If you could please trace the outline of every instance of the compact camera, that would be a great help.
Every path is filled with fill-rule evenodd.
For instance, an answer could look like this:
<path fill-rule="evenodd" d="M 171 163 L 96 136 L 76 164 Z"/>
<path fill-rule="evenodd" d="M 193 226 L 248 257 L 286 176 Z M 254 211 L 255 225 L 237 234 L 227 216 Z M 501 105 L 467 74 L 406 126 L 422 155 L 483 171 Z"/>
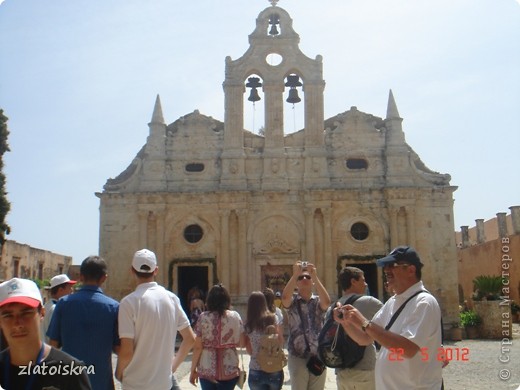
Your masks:
<path fill-rule="evenodd" d="M 301 264 L 301 268 L 307 268 L 308 264 L 308 262 L 306 261 L 302 261 Z"/>
<path fill-rule="evenodd" d="M 345 315 L 348 310 L 347 308 L 340 308 L 342 309 L 338 310 L 338 314 L 337 315 L 339 319 L 343 319 Z"/>

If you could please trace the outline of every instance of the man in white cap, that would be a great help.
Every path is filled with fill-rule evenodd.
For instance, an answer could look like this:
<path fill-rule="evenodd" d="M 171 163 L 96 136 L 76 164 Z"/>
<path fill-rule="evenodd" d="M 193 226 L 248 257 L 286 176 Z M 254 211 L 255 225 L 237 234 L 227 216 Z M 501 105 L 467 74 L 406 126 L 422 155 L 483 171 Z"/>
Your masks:
<path fill-rule="evenodd" d="M 39 289 L 32 280 L 14 278 L 0 285 L 0 327 L 7 340 L 9 347 L 0 353 L 0 388 L 9 389 L 70 389 L 87 390 L 91 389 L 87 372 L 93 369 L 86 366 L 80 361 L 65 353 L 52 347 L 41 340 L 40 333 L 40 326 L 43 316 L 42 298 Z"/>
<path fill-rule="evenodd" d="M 154 279 L 158 271 L 156 256 L 153 252 L 147 249 L 143 249 L 136 252 L 133 257 L 131 270 L 138 284 L 135 291 L 122 299 L 119 309 L 119 333 L 121 344 L 116 371 L 116 378 L 122 382 L 123 390 L 137 390 L 148 389 L 161 390 L 180 389 L 173 374 L 192 348 L 195 338 L 193 330 L 177 296 L 156 283 Z M 175 342 L 178 331 L 181 335 L 183 340 L 176 355 L 175 353 Z"/>
<path fill-rule="evenodd" d="M 59 299 L 64 296 L 71 294 L 73 287 L 77 282 L 71 279 L 65 274 L 61 274 L 53 277 L 50 281 L 50 286 L 45 287 L 50 293 L 50 298 L 45 304 L 45 314 L 43 322 L 43 334 L 45 337 L 45 341 L 49 343 L 49 339 L 46 335 L 54 310 L 56 304 Z"/>

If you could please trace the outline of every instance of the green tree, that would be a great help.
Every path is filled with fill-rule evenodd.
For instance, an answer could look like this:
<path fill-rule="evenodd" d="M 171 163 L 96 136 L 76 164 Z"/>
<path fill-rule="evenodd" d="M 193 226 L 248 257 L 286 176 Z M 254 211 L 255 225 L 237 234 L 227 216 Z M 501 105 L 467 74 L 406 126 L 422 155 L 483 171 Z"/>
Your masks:
<path fill-rule="evenodd" d="M 7 126 L 8 118 L 4 114 L 2 109 L 0 109 L 0 244 L 4 243 L 6 239 L 5 236 L 10 233 L 10 228 L 6 221 L 6 217 L 10 209 L 10 204 L 7 198 L 6 185 L 6 178 L 3 171 L 4 167 L 3 158 L 4 153 L 10 151 L 8 141 L 9 132 Z"/>

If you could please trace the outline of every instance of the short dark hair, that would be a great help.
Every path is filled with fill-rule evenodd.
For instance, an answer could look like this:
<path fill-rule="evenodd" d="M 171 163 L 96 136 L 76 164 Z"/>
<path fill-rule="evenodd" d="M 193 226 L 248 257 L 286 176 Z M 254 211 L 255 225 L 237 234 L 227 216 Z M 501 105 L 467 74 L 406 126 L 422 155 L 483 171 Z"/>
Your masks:
<path fill-rule="evenodd" d="M 358 280 L 365 274 L 362 270 L 356 267 L 346 266 L 340 272 L 338 276 L 338 282 L 342 291 L 349 289 L 352 285 L 352 279 Z"/>
<path fill-rule="evenodd" d="M 89 256 L 83 261 L 80 267 L 80 273 L 83 277 L 85 281 L 92 281 L 99 282 L 107 273 L 107 265 L 105 261 L 102 257 L 98 256 Z"/>
<path fill-rule="evenodd" d="M 154 276 L 154 272 L 141 272 L 134 269 L 136 268 L 131 267 L 134 274 L 140 279 L 147 279 Z M 151 268 L 146 265 L 142 265 L 141 268 Z"/>
<path fill-rule="evenodd" d="M 207 302 L 206 302 L 208 310 L 217 312 L 221 317 L 225 312 L 225 311 L 229 309 L 231 304 L 231 299 L 228 291 L 221 283 L 212 287 L 208 293 Z"/>
<path fill-rule="evenodd" d="M 422 279 L 422 270 L 423 264 L 410 264 L 413 265 L 415 268 L 415 274 L 417 279 L 420 280 Z"/>
<path fill-rule="evenodd" d="M 55 296 L 58 292 L 60 289 L 65 288 L 65 286 L 69 283 L 67 282 L 57 285 L 51 288 L 50 291 L 51 296 Z"/>

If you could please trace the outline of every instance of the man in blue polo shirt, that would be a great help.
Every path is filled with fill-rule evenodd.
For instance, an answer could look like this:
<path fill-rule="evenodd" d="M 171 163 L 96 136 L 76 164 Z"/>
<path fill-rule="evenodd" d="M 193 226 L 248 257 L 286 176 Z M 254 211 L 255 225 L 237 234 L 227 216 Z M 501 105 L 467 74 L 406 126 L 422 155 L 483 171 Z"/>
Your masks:
<path fill-rule="evenodd" d="M 106 296 L 100 287 L 107 278 L 107 263 L 99 256 L 90 256 L 83 261 L 80 268 L 80 280 L 83 286 L 80 290 L 59 300 L 55 308 L 47 334 L 50 339 L 50 344 L 55 347 L 62 347 L 62 350 L 83 361 L 88 365 L 94 365 L 95 373 L 89 375 L 93 390 L 113 390 L 114 386 L 112 366 L 112 351 L 118 352 L 119 344 L 117 320 L 118 316 L 118 302 Z"/>

